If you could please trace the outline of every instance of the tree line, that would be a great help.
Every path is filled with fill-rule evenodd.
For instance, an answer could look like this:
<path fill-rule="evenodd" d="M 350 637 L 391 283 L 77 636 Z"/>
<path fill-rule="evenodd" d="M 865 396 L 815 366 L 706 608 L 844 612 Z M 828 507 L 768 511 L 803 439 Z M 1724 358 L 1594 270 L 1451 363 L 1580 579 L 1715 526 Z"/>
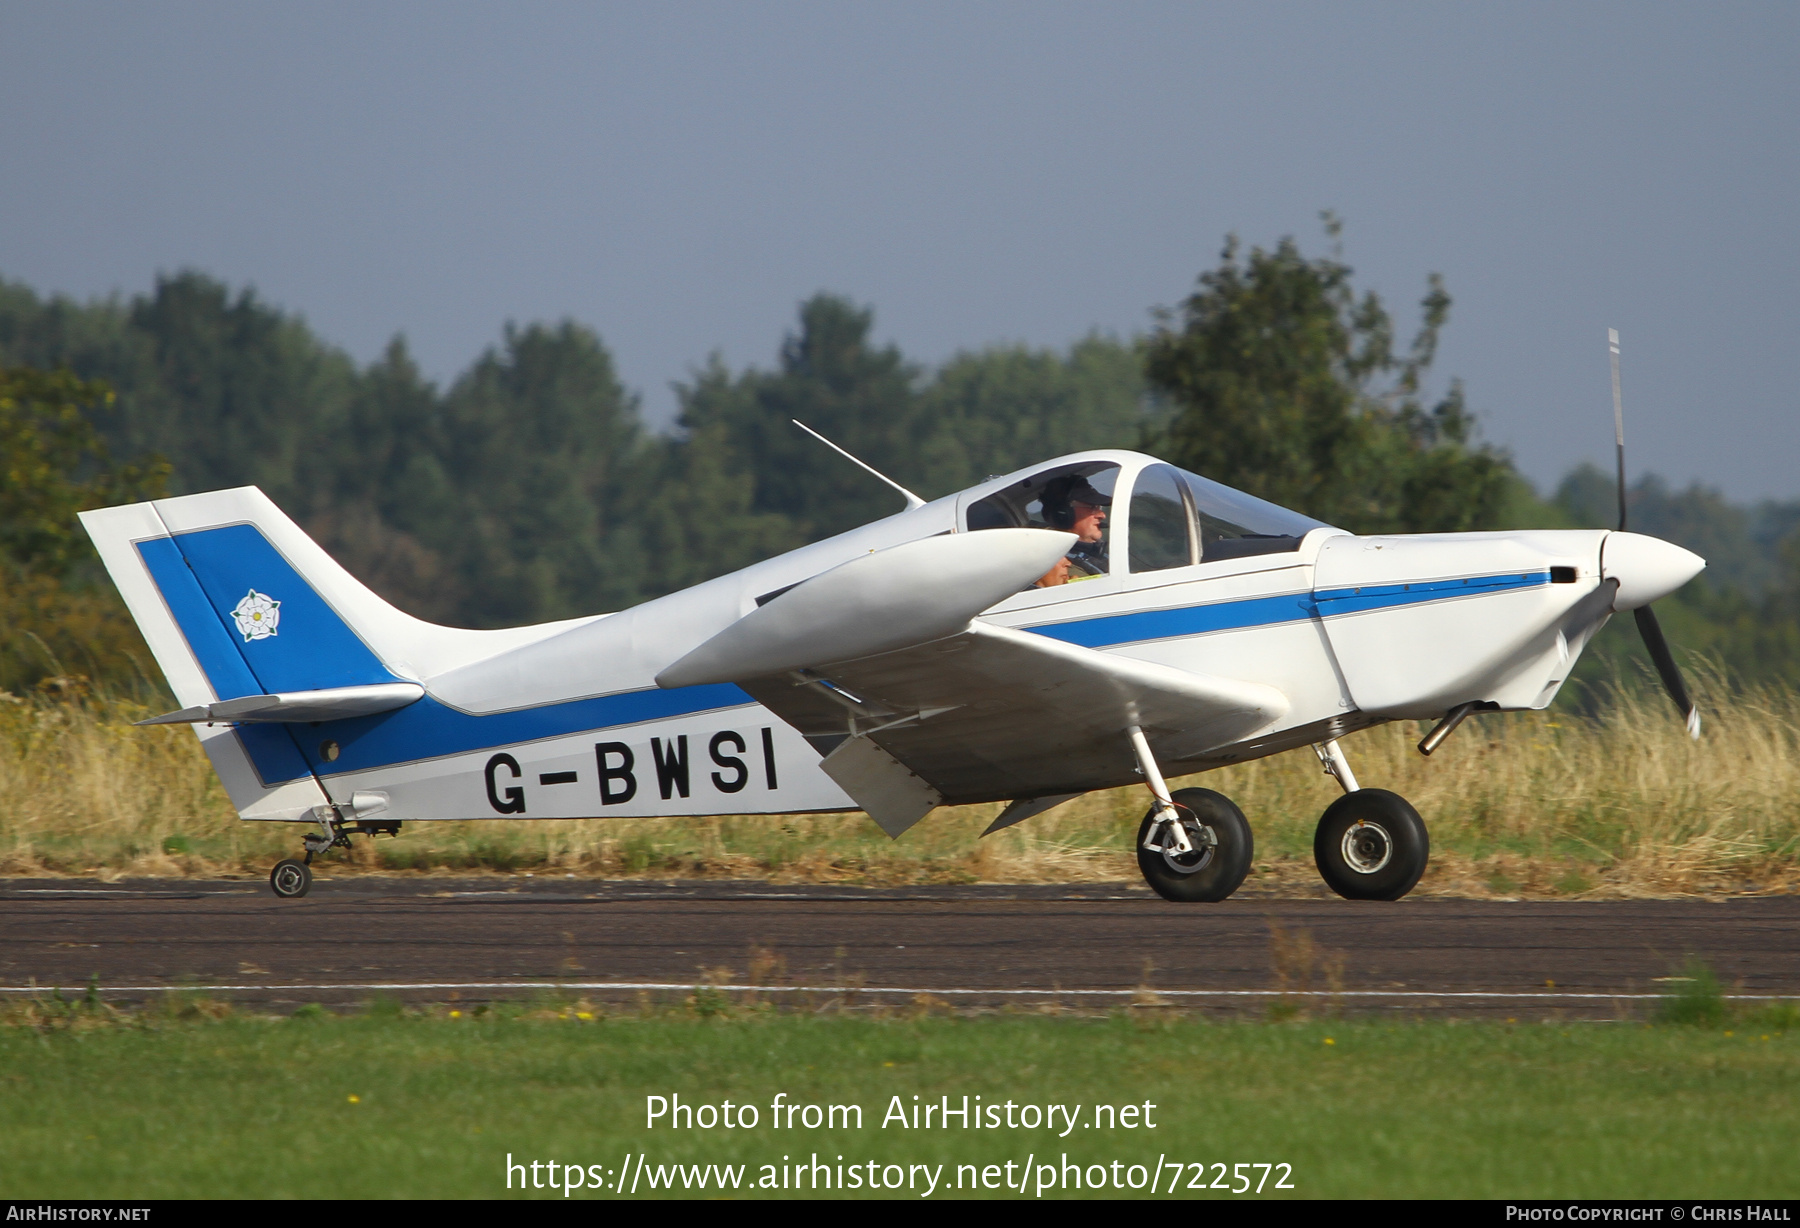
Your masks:
<path fill-rule="evenodd" d="M 676 387 L 679 413 L 671 431 L 650 431 L 601 338 L 575 321 L 514 326 L 444 388 L 423 377 L 401 337 L 367 366 L 321 340 L 300 317 L 194 271 L 167 276 L 130 301 L 71 302 L 0 279 L 0 456 L 9 478 L 0 498 L 0 688 L 80 675 L 123 686 L 154 687 L 156 674 L 72 519 L 75 509 L 135 498 L 256 483 L 375 591 L 414 615 L 464 626 L 507 626 L 627 607 L 899 510 L 898 496 L 793 427 L 798 418 L 928 499 L 1064 452 L 1096 447 L 1135 447 L 1359 533 L 1605 524 L 1611 481 L 1582 469 L 1542 500 L 1500 451 L 1481 442 L 1460 383 L 1433 399 L 1424 390 L 1452 300 L 1432 278 L 1410 339 L 1337 256 L 1307 257 L 1292 239 L 1246 252 L 1234 241 L 1147 337 L 1091 336 L 1062 349 L 992 346 L 928 367 L 873 339 L 873 310 L 829 293 L 806 300 L 771 365 L 732 371 L 714 356 Z M 1634 527 L 1692 545 L 1715 562 L 1707 581 L 1680 595 L 1670 634 L 1751 674 L 1800 679 L 1800 504 L 1741 510 L 1700 489 L 1677 493 L 1650 479 L 1635 489 Z"/>

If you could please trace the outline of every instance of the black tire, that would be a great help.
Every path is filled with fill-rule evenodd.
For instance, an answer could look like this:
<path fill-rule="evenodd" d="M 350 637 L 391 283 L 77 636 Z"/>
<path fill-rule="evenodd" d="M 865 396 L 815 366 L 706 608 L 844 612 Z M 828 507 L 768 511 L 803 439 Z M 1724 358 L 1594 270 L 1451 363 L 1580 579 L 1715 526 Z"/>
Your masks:
<path fill-rule="evenodd" d="M 1193 788 L 1176 791 L 1171 796 L 1182 816 L 1183 826 L 1198 846 L 1201 826 L 1210 827 L 1217 837 L 1217 845 L 1185 855 L 1159 849 L 1147 849 L 1142 846 L 1153 826 L 1154 808 L 1146 816 L 1136 835 L 1137 862 L 1148 885 L 1165 899 L 1176 902 L 1220 902 L 1231 896 L 1247 876 L 1255 853 L 1252 830 L 1240 809 L 1222 794 L 1207 789 Z"/>
<path fill-rule="evenodd" d="M 306 895 L 312 884 L 312 875 L 309 867 L 304 862 L 293 859 L 283 859 L 274 865 L 269 879 L 271 888 L 279 898 L 298 898 Z"/>
<path fill-rule="evenodd" d="M 1315 862 L 1324 881 L 1335 893 L 1347 899 L 1393 901 L 1404 897 L 1418 883 L 1429 861 L 1429 840 L 1426 826 L 1416 810 L 1402 797 L 1382 789 L 1364 789 L 1342 796 L 1323 813 L 1315 833 Z"/>

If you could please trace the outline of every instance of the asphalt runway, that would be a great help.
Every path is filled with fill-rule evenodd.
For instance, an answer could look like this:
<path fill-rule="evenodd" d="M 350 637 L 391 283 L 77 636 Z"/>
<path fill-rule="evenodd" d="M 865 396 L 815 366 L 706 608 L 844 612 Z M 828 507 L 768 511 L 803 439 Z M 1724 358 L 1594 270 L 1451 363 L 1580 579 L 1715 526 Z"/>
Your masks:
<path fill-rule="evenodd" d="M 279 901 L 262 882 L 0 880 L 0 991 L 98 983 L 107 999 L 140 999 L 185 986 L 281 1010 L 304 1002 L 351 1003 L 379 994 L 434 1001 L 518 998 L 554 986 L 601 1000 L 685 995 L 694 984 L 764 985 L 763 993 L 794 1004 L 906 1005 L 922 993 L 964 1007 L 1061 1005 L 1098 1011 L 1128 1005 L 1261 1013 L 1282 993 L 1359 1012 L 1610 1018 L 1642 1016 L 1693 955 L 1706 960 L 1732 996 L 1800 998 L 1800 896 L 1703 901 L 1495 902 L 1422 899 L 1380 904 L 1324 900 L 1237 900 L 1218 905 L 1168 905 L 1142 888 L 1110 885 L 869 889 L 739 883 L 349 877 L 318 882 L 305 900 Z"/>

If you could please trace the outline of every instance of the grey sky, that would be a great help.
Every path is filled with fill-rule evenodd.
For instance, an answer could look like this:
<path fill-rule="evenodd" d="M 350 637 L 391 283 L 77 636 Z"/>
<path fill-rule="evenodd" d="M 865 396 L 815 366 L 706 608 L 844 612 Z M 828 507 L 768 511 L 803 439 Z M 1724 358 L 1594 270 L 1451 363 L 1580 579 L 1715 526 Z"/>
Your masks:
<path fill-rule="evenodd" d="M 1438 371 L 1463 376 L 1486 429 L 1542 484 L 1584 457 L 1610 463 L 1611 425 L 1604 328 L 1621 329 L 1633 468 L 1717 485 L 1736 498 L 1800 495 L 1800 422 L 1788 359 L 1800 310 L 1799 5 L 1752 5 L 806 4 L 27 4 L 0 0 L 0 276 L 79 297 L 148 290 L 156 273 L 190 266 L 258 290 L 364 360 L 403 331 L 429 374 L 449 379 L 514 321 L 571 316 L 597 328 L 654 417 L 673 409 L 668 385 L 716 348 L 731 365 L 768 364 L 802 297 L 829 288 L 876 307 L 879 333 L 925 361 L 1002 340 L 1061 346 L 1094 328 L 1126 336 L 1185 293 L 1231 231 L 1264 246 L 1291 232 L 1320 253 L 1319 209 L 1342 215 L 1346 258 L 1409 326 L 1428 271 L 1442 271 L 1456 300 Z"/>

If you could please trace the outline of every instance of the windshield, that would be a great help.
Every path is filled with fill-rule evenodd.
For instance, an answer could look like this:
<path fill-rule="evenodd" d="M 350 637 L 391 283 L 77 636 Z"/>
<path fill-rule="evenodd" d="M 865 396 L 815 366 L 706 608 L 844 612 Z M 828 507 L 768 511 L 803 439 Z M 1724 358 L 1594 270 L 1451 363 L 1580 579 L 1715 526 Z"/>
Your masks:
<path fill-rule="evenodd" d="M 1321 522 L 1190 472 L 1178 470 L 1191 491 L 1201 521 L 1203 538 L 1286 537 L 1302 537 L 1311 530 L 1328 526 Z"/>
<path fill-rule="evenodd" d="M 1136 479 L 1130 503 L 1130 568 L 1135 573 L 1165 570 L 1196 563 L 1295 551 L 1307 532 L 1324 526 L 1321 522 L 1164 463 L 1145 468 Z"/>

